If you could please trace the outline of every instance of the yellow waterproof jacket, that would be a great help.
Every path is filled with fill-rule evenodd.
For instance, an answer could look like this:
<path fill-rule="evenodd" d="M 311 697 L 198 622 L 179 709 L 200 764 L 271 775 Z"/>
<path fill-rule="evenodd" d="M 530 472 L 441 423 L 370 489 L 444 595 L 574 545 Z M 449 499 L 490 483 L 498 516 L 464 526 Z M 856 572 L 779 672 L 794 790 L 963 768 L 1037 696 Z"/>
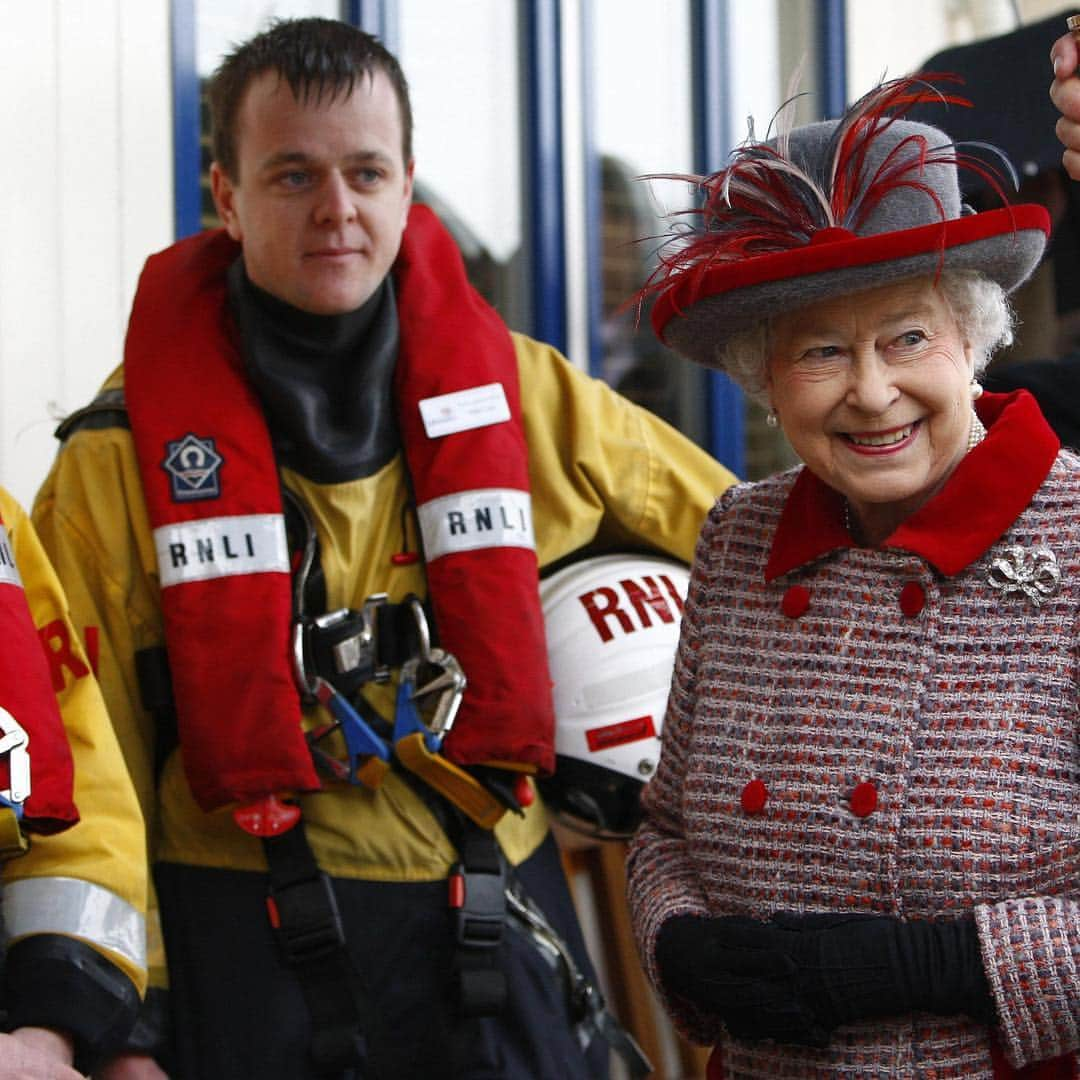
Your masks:
<path fill-rule="evenodd" d="M 74 797 L 81 819 L 74 827 L 52 835 L 33 835 L 27 852 L 6 862 L 0 871 L 4 923 L 9 945 L 8 967 L 17 1018 L 32 1012 L 36 1021 L 67 1029 L 65 1014 L 80 1003 L 55 1000 L 32 1005 L 18 1000 L 21 981 L 40 994 L 46 988 L 40 951 L 34 947 L 48 935 L 55 936 L 48 948 L 50 962 L 69 960 L 74 967 L 86 962 L 80 955 L 88 946 L 123 976 L 113 984 L 122 998 L 127 994 L 127 980 L 140 995 L 146 988 L 146 941 L 147 863 L 143 820 L 128 772 L 83 644 L 71 621 L 63 590 L 29 519 L 12 496 L 0 488 L 0 508 L 33 621 L 47 643 L 50 669 L 74 763 Z M 33 770 L 33 739 L 28 746 Z"/>
<path fill-rule="evenodd" d="M 258 870 L 266 868 L 261 842 L 238 829 L 228 809 L 207 814 L 196 807 L 175 751 L 155 781 L 153 717 L 142 707 L 134 662 L 136 651 L 164 643 L 155 552 L 131 436 L 120 409 L 90 414 L 64 444 L 34 506 L 34 520 L 66 586 L 77 626 L 96 628 L 100 643 L 99 678 L 147 818 L 154 858 L 206 867 Z M 538 559 L 542 568 L 584 549 L 615 550 L 646 547 L 689 562 L 702 521 L 718 495 L 734 481 L 730 473 L 665 423 L 573 368 L 556 350 L 514 334 L 521 386 Z M 456 855 L 421 798 L 392 771 L 376 791 L 327 781 L 325 791 L 302 797 L 308 839 L 321 867 L 334 876 L 389 881 L 439 880 L 445 877 Z M 395 565 L 390 557 L 401 549 L 403 512 L 409 497 L 401 454 L 372 476 L 337 484 L 318 484 L 285 469 L 282 480 L 306 502 L 317 527 L 329 610 L 360 607 L 370 594 L 386 591 L 392 601 L 426 593 L 423 564 Z M 547 823 L 539 801 L 521 818 L 507 814 L 498 827 L 499 839 L 512 862 L 528 857 L 543 837 Z M 394 686 L 371 686 L 366 695 L 385 717 L 392 718 Z M 119 370 L 105 383 L 107 392 L 123 386 Z M 312 726 L 328 720 L 315 708 L 305 720 Z M 259 633 L 257 615 L 250 632 Z"/>

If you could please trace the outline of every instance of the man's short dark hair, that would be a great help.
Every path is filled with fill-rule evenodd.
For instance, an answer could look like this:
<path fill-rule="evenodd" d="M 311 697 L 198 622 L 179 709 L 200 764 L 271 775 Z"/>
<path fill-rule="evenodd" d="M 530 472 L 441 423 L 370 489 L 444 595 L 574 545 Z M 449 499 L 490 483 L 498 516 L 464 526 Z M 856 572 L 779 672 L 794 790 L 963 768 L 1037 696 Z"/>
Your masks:
<path fill-rule="evenodd" d="M 403 133 L 403 159 L 406 164 L 412 159 L 412 115 L 407 82 L 396 58 L 373 36 L 341 21 L 313 18 L 275 20 L 268 29 L 244 43 L 227 55 L 209 81 L 207 92 L 211 118 L 213 155 L 219 166 L 234 181 L 238 179 L 237 118 L 244 95 L 253 80 L 266 71 L 275 71 L 287 82 L 298 102 L 332 100 L 350 95 L 360 79 L 371 78 L 380 70 L 388 77 L 398 101 Z"/>

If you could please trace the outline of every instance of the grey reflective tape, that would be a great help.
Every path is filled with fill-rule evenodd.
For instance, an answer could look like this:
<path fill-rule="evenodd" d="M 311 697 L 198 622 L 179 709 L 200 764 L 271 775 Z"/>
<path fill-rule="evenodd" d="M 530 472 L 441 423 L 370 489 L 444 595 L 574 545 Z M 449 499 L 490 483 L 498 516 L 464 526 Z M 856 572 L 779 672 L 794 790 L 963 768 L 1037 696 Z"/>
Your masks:
<path fill-rule="evenodd" d="M 459 492 L 428 501 L 417 508 L 426 561 L 430 561 L 451 553 L 501 547 L 514 547 L 536 550 L 529 493 L 517 489 L 487 488 Z"/>
<path fill-rule="evenodd" d="M 2 897 L 3 917 L 7 938 L 12 939 L 40 933 L 61 934 L 80 938 L 122 956 L 138 967 L 146 968 L 146 929 L 144 916 L 133 906 L 102 886 L 82 880 L 64 877 L 25 878 L 5 884 Z"/>
<path fill-rule="evenodd" d="M 22 582 L 14 558 L 9 535 L 5 527 L 0 524 L 0 584 L 12 584 L 22 589 Z"/>
<path fill-rule="evenodd" d="M 166 587 L 184 583 L 252 573 L 273 572 L 289 573 L 289 561 L 284 520 L 280 513 L 215 517 L 157 527 L 154 532 L 161 586 Z"/>

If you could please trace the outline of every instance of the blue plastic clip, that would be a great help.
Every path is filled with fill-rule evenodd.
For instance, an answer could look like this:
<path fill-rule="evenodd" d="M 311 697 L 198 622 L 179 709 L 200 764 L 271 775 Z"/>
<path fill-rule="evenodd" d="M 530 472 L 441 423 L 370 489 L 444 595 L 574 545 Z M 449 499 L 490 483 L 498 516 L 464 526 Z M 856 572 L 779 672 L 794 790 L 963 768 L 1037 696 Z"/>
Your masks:
<path fill-rule="evenodd" d="M 432 753 L 437 752 L 441 746 L 442 736 L 432 731 L 424 724 L 415 700 L 416 692 L 414 677 L 410 677 L 405 668 L 403 668 L 397 692 L 393 736 L 395 745 L 403 738 L 418 732 L 422 735 L 425 747 Z"/>
<path fill-rule="evenodd" d="M 390 747 L 362 718 L 343 695 L 338 692 L 324 679 L 317 677 L 315 681 L 315 694 L 319 701 L 339 721 L 349 757 L 349 774 L 351 783 L 357 784 L 361 782 L 357 777 L 359 759 L 373 756 L 389 763 L 391 755 Z"/>

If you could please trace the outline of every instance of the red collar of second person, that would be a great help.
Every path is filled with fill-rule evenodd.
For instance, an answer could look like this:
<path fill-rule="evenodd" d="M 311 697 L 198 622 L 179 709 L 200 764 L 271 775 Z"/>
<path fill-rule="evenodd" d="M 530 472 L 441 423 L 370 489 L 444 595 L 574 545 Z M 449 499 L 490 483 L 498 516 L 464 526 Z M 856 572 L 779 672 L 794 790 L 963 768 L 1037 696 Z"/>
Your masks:
<path fill-rule="evenodd" d="M 1007 395 L 984 394 L 975 405 L 979 416 L 988 431 L 987 437 L 965 456 L 940 492 L 907 519 L 880 546 L 908 551 L 925 559 L 944 575 L 953 576 L 981 556 L 1015 521 L 1045 479 L 1061 445 L 1044 418 L 1034 398 L 1023 389 Z M 845 525 L 844 497 L 804 467 L 788 496 L 774 539 L 765 574 L 767 582 L 839 548 L 856 546 Z"/>

